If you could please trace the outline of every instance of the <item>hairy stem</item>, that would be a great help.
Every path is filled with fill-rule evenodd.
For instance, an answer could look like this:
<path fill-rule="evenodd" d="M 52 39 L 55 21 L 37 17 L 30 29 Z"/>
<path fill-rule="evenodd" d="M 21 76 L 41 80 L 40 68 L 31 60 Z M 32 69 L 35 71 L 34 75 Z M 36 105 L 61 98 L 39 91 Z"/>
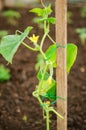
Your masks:
<path fill-rule="evenodd" d="M 48 33 L 48 31 L 45 33 L 44 33 L 40 46 L 42 49 L 44 41 Z"/>
<path fill-rule="evenodd" d="M 37 51 L 37 49 L 31 47 L 26 44 L 27 43 L 22 42 L 23 45 L 27 48 L 33 51 Z"/>
<path fill-rule="evenodd" d="M 50 130 L 49 119 L 49 111 L 47 109 L 46 114 L 46 130 Z"/>

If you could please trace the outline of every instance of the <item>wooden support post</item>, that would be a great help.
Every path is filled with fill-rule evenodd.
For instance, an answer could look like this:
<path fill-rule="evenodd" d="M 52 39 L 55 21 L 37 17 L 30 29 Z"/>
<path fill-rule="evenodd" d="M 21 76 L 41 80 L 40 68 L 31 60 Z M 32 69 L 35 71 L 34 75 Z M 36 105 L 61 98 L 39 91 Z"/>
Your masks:
<path fill-rule="evenodd" d="M 60 130 L 67 130 L 67 80 L 66 67 L 66 48 L 60 47 L 57 50 L 57 64 L 56 75 L 57 79 L 56 77 L 57 83 L 57 95 L 61 97 L 66 98 L 65 102 L 64 100 L 63 102 L 62 100 L 58 99 L 57 104 L 57 110 L 62 116 L 63 114 L 64 119 L 65 120 L 63 120 L 59 118 L 57 120 L 57 129 Z M 56 42 L 62 46 L 65 46 L 67 43 L 67 0 L 56 0 Z"/>

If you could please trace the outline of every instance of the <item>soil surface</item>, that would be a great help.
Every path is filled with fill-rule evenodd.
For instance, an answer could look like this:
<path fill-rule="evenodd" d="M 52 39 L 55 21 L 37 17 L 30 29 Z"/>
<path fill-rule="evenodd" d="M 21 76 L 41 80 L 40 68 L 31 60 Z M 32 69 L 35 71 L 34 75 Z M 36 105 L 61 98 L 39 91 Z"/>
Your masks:
<path fill-rule="evenodd" d="M 35 89 L 35 85 L 37 84 L 36 74 L 35 70 L 34 65 L 36 62 L 36 54 L 21 46 L 15 56 L 13 60 L 13 64 L 6 67 L 10 68 L 11 74 L 12 76 L 10 80 L 2 83 L 0 83 L 0 130 L 45 130 L 45 121 L 42 116 L 42 110 L 39 104 L 36 100 L 32 95 L 32 91 Z M 86 97 L 85 99 L 86 93 L 86 44 L 82 45 L 80 40 L 78 36 L 75 32 L 75 29 L 78 28 L 82 27 L 86 27 L 86 18 L 82 19 L 79 12 L 80 12 L 80 8 L 72 7 L 68 9 L 73 12 L 72 20 L 73 18 L 73 24 L 68 24 L 68 42 L 75 43 L 78 47 L 78 55 L 77 60 L 72 69 L 68 77 L 68 130 L 86 130 L 86 117 L 85 119 L 86 113 Z M 30 25 L 34 26 L 34 31 L 33 29 L 32 33 L 41 34 L 42 36 L 42 30 L 40 30 L 36 24 L 32 23 L 32 20 L 34 16 L 34 15 L 30 13 L 29 14 L 27 9 L 19 9 L 18 11 L 20 12 L 22 16 L 18 21 L 19 25 L 15 26 L 8 24 L 6 19 L 1 16 L 0 17 L 0 30 L 4 29 L 9 31 L 9 34 L 14 34 L 15 30 L 19 30 L 23 31 L 28 25 Z M 51 114 L 51 122 L 52 120 L 51 126 L 51 130 L 56 130 L 56 116 L 53 114 Z M 55 37 L 55 28 L 51 26 L 51 31 L 50 36 L 51 34 L 54 39 Z M 44 48 L 45 50 L 48 46 L 50 42 L 48 38 L 45 42 L 45 46 Z M 7 63 L 0 55 L 0 64 L 3 63 L 6 65 Z"/>

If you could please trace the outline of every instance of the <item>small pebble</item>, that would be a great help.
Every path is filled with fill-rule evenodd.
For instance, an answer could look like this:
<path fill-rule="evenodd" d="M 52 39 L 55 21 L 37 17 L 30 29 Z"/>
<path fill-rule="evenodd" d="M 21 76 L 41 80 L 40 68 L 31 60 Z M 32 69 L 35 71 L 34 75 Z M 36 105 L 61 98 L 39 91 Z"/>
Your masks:
<path fill-rule="evenodd" d="M 85 72 L 85 68 L 83 67 L 81 67 L 80 70 L 80 72 L 84 73 Z"/>

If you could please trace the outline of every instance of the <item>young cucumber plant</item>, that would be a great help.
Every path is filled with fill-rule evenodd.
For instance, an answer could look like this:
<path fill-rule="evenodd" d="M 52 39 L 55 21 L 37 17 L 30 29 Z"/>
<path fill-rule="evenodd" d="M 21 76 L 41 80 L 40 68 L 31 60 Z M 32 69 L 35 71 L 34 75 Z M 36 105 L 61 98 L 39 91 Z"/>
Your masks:
<path fill-rule="evenodd" d="M 59 44 L 55 42 L 49 34 L 50 30 L 50 25 L 54 23 L 55 23 L 55 18 L 50 16 L 51 12 L 52 12 L 51 5 L 45 6 L 43 3 L 43 8 L 34 8 L 29 12 L 34 13 L 39 17 L 40 24 L 41 22 L 44 26 L 44 33 L 42 38 L 39 44 L 38 38 L 39 40 L 39 37 L 34 34 L 32 36 L 28 36 L 30 32 L 33 28 L 32 26 L 27 27 L 24 31 L 25 32 L 16 31 L 16 34 L 12 35 L 8 35 L 2 38 L 2 40 L 0 46 L 0 54 L 8 61 L 6 62 L 12 63 L 12 58 L 13 60 L 14 55 L 18 49 L 18 48 L 21 44 L 27 48 L 28 49 L 32 51 L 38 52 L 39 54 L 42 58 L 42 63 L 40 62 L 40 58 L 38 58 L 37 69 L 38 67 L 38 72 L 37 76 L 38 80 L 38 84 L 36 85 L 35 89 L 32 94 L 39 102 L 39 103 L 43 110 L 45 119 L 46 119 L 46 130 L 50 130 L 50 125 L 49 127 L 50 121 L 50 112 L 52 112 L 56 114 L 57 116 L 63 120 L 65 118 L 57 112 L 52 105 L 58 98 L 62 100 L 65 98 L 59 97 L 61 95 L 56 96 L 56 82 L 54 78 L 53 77 L 53 71 L 55 67 L 56 69 L 56 51 L 59 47 L 63 47 L 65 49 L 67 49 L 67 72 L 68 74 L 76 58 L 77 54 L 77 47 L 73 44 L 68 44 L 68 45 L 64 47 L 59 45 Z M 46 37 L 48 37 L 49 38 L 51 43 L 52 43 L 46 51 L 43 51 L 43 48 Z M 28 44 L 25 43 L 24 40 L 26 37 L 33 45 L 33 47 Z"/>
<path fill-rule="evenodd" d="M 79 37 L 81 41 L 82 45 L 85 45 L 86 37 L 86 28 L 77 28 L 76 31 L 77 34 L 78 32 L 79 36 Z"/>
<path fill-rule="evenodd" d="M 18 24 L 18 21 L 17 21 L 21 16 L 19 12 L 12 10 L 8 10 L 3 12 L 2 11 L 2 16 L 6 18 L 7 22 L 8 23 L 15 26 Z"/>

